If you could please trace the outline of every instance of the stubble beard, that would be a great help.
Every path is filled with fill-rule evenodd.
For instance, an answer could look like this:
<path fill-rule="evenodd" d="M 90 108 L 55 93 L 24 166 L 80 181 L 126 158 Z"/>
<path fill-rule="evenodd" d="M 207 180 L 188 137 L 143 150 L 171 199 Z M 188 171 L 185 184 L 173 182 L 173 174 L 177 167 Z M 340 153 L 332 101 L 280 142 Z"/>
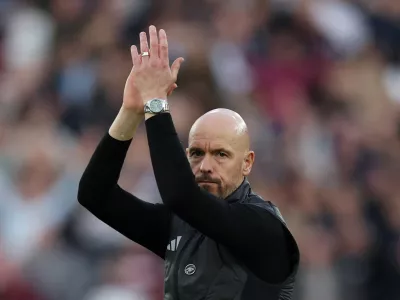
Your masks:
<path fill-rule="evenodd" d="M 237 187 L 228 188 L 224 189 L 221 184 L 218 184 L 216 191 L 210 186 L 206 185 L 205 186 L 201 186 L 201 188 L 217 197 L 222 200 L 226 199 L 227 197 L 235 191 Z"/>

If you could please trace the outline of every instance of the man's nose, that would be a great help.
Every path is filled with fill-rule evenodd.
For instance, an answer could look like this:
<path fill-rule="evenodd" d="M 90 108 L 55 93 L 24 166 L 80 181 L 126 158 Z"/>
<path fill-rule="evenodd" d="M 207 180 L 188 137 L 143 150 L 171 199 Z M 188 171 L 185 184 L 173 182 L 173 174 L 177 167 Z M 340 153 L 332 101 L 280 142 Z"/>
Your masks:
<path fill-rule="evenodd" d="M 205 155 L 203 159 L 200 166 L 200 171 L 203 173 L 212 173 L 212 162 L 209 156 Z"/>

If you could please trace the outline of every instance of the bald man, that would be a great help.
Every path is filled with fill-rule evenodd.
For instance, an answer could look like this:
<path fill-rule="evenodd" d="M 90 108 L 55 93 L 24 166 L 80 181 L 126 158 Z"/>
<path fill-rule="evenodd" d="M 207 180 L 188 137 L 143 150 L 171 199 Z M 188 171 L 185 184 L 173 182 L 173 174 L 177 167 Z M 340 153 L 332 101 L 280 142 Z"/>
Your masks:
<path fill-rule="evenodd" d="M 96 149 L 80 181 L 78 197 L 79 202 L 101 220 L 133 241 L 147 248 L 165 261 L 165 300 L 286 300 L 291 299 L 299 260 L 298 247 L 276 206 L 269 201 L 264 200 L 252 191 L 247 179 L 254 162 L 255 154 L 250 149 L 250 140 L 246 124 L 239 114 L 227 109 L 212 110 L 198 119 L 190 129 L 189 144 L 185 152 L 180 143 L 169 110 L 167 96 L 176 86 L 175 82 L 183 59 L 179 58 L 169 68 L 167 38 L 164 30 L 157 33 L 155 26 L 150 26 L 150 48 L 145 33 L 140 34 L 141 55 L 135 46 L 131 48 L 133 67 L 126 83 L 122 107 L 111 127 Z M 158 187 L 163 203 L 159 204 L 148 203 L 121 189 L 118 184 L 119 175 L 127 152 L 136 130 L 144 118 L 152 163 Z"/>
<path fill-rule="evenodd" d="M 196 176 L 197 183 L 203 188 L 209 192 L 223 199 L 232 194 L 249 174 L 254 161 L 254 152 L 250 150 L 250 140 L 246 124 L 239 114 L 227 109 L 217 109 L 209 112 L 198 119 L 192 127 L 189 136 L 189 146 L 187 153 L 193 172 Z M 219 155 L 218 159 L 210 159 L 210 156 L 203 156 L 208 152 L 212 154 L 213 151 Z M 229 157 L 230 160 L 224 159 Z"/>

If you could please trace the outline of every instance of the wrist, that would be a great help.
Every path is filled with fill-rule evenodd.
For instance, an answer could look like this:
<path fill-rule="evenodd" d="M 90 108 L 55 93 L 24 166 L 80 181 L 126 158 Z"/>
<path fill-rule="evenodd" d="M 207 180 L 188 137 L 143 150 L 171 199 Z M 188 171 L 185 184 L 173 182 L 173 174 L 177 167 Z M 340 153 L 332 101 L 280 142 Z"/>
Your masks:
<path fill-rule="evenodd" d="M 143 116 L 144 112 L 142 108 L 140 110 L 128 108 L 123 105 L 122 105 L 119 111 L 118 115 L 120 115 L 130 119 L 139 119 L 143 118 Z"/>
<path fill-rule="evenodd" d="M 114 138 L 121 141 L 131 140 L 136 132 L 136 131 L 140 124 L 143 120 L 144 116 L 143 112 L 140 113 L 133 110 L 128 109 L 122 106 L 119 112 L 109 130 L 109 134 Z"/>
<path fill-rule="evenodd" d="M 143 116 L 144 112 L 143 106 L 136 107 L 132 108 L 134 107 L 125 106 L 125 104 L 123 103 L 120 109 L 120 112 L 124 114 L 124 115 L 128 115 L 132 116 L 141 115 Z"/>
<path fill-rule="evenodd" d="M 143 95 L 142 97 L 144 106 L 148 101 L 149 101 L 153 99 L 158 99 L 167 100 L 167 94 L 163 93 L 154 93 L 156 94 Z"/>
<path fill-rule="evenodd" d="M 162 98 L 160 97 L 148 99 L 144 104 L 145 119 L 147 120 L 150 118 L 159 114 L 165 113 L 169 113 L 169 107 L 166 95 Z"/>
<path fill-rule="evenodd" d="M 147 113 L 146 112 L 144 117 L 146 121 L 147 120 L 155 116 L 159 115 L 160 114 Z M 161 113 L 163 114 L 167 114 L 170 112 L 163 112 L 165 113 Z"/>

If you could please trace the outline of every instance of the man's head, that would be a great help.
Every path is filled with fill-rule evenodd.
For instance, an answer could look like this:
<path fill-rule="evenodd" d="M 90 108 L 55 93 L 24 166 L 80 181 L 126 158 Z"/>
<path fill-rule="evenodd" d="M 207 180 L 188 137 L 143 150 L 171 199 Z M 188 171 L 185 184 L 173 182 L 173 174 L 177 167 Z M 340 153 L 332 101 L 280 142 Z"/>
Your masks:
<path fill-rule="evenodd" d="M 242 182 L 244 178 L 249 175 L 254 161 L 254 152 L 249 150 L 250 142 L 247 127 L 240 115 L 233 111 L 226 109 L 215 109 L 205 114 L 198 119 L 191 128 L 189 135 L 189 146 L 187 150 L 187 155 L 193 172 L 197 182 L 200 186 L 216 196 L 221 198 L 225 198 L 231 194 Z"/>

